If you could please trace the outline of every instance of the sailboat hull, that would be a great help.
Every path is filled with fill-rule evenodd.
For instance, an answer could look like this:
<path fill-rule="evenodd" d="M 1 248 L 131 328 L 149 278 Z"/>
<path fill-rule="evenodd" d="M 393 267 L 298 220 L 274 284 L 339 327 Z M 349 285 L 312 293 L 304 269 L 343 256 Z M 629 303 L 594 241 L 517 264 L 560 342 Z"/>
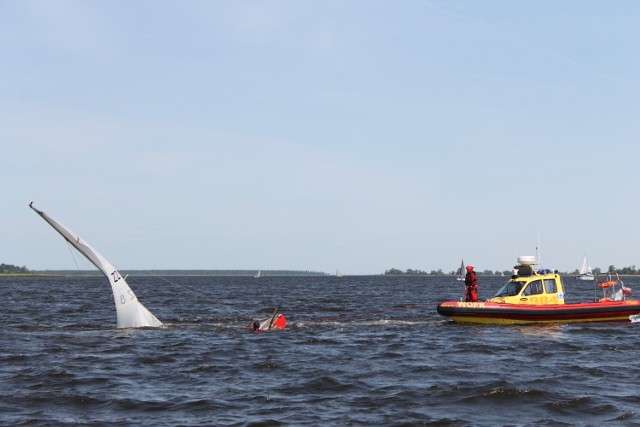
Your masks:
<path fill-rule="evenodd" d="M 488 302 L 469 302 L 449 301 L 438 304 L 437 312 L 441 315 L 457 322 L 489 324 L 516 324 L 539 323 L 569 323 L 586 322 L 629 321 L 630 316 L 640 314 L 640 300 L 624 300 L 622 301 L 592 302 L 544 305 L 522 304 L 508 304 Z"/>
<path fill-rule="evenodd" d="M 260 322 L 259 331 L 278 330 L 285 329 L 287 324 L 285 316 L 283 314 L 279 314 L 274 317 L 270 317 L 261 321 Z"/>

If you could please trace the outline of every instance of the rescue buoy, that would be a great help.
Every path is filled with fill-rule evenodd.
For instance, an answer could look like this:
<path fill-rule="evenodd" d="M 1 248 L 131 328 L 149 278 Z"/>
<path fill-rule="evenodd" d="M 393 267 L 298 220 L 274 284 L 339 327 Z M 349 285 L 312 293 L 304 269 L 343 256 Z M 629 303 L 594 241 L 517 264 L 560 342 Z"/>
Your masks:
<path fill-rule="evenodd" d="M 612 299 L 607 297 L 603 298 L 602 298 L 598 301 L 601 302 L 608 302 L 612 301 Z"/>
<path fill-rule="evenodd" d="M 600 283 L 597 285 L 602 288 L 607 288 L 612 286 L 618 283 L 618 281 L 608 281 Z"/>

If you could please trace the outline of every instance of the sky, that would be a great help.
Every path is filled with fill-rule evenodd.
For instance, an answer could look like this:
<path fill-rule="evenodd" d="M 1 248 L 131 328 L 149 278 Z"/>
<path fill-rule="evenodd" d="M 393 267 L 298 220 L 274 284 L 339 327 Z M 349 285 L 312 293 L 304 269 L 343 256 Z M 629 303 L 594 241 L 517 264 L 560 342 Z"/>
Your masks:
<path fill-rule="evenodd" d="M 27 206 L 30 202 L 83 237 L 119 269 L 284 269 L 379 275 L 389 268 L 453 271 L 463 260 L 481 270 L 510 270 L 520 255 L 539 255 L 543 266 L 568 272 L 579 268 L 585 255 L 594 268 L 640 266 L 640 194 L 640 1 L 541 0 L 259 1 L 129 1 L 5 0 L 0 3 L 0 175 L 3 185 L 0 228 L 0 262 L 36 270 L 88 268 L 70 253 L 67 243 Z"/>

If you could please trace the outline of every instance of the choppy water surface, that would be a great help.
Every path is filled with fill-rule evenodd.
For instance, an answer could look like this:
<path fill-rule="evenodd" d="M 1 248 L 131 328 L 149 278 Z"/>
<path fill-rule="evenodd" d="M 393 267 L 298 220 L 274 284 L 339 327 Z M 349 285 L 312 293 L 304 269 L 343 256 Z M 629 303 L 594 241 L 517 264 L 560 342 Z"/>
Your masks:
<path fill-rule="evenodd" d="M 280 424 L 337 425 L 640 425 L 640 324 L 614 323 L 531 326 L 492 326 L 452 324 L 435 312 L 437 302 L 460 298 L 463 286 L 449 278 L 400 277 L 182 277 L 129 276 L 128 281 L 143 303 L 169 327 L 160 329 L 116 330 L 115 310 L 108 282 L 102 277 L 66 278 L 0 278 L 0 288 L 5 303 L 0 311 L 0 419 L 4 425 L 276 425 Z M 252 315 L 266 316 L 279 304 L 289 323 L 285 332 L 250 334 L 245 327 Z M 568 279 L 567 300 L 586 300 L 593 296 L 592 284 L 577 284 Z M 480 277 L 480 299 L 489 298 L 504 279 Z"/>

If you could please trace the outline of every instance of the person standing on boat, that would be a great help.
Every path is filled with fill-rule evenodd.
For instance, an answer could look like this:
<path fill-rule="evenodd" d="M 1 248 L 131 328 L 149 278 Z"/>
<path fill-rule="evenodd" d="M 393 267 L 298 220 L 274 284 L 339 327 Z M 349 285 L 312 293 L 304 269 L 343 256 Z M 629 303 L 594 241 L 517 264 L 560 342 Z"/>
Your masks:
<path fill-rule="evenodd" d="M 468 265 L 466 267 L 465 285 L 466 293 L 466 302 L 478 302 L 477 287 L 477 276 L 474 270 L 474 266 Z"/>

